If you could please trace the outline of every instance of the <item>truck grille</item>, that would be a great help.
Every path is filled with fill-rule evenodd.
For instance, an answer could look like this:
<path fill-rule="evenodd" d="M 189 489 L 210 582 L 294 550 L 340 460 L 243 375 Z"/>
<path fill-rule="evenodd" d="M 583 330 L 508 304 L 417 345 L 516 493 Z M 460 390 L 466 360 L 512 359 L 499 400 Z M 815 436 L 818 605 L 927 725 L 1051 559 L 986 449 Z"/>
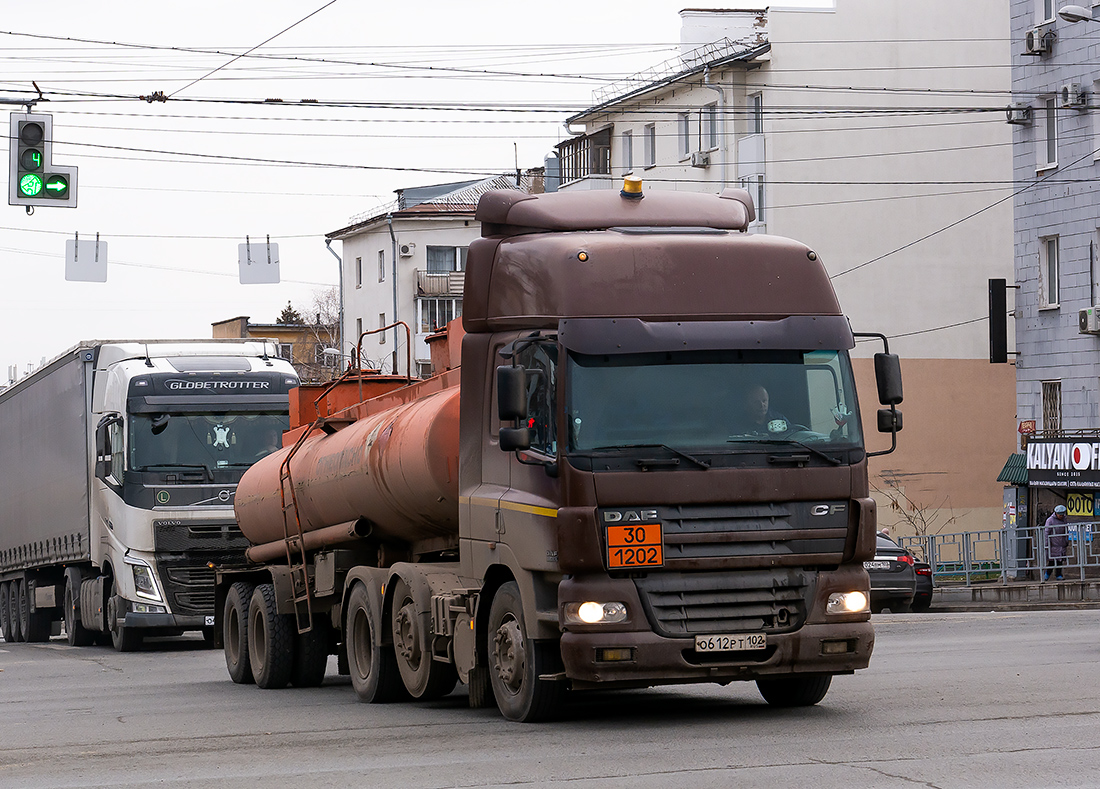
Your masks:
<path fill-rule="evenodd" d="M 200 566 L 164 565 L 162 561 L 162 580 L 169 603 L 173 612 L 186 615 L 209 615 L 214 613 L 214 570 L 204 565 Z"/>
<path fill-rule="evenodd" d="M 670 570 L 706 570 L 758 567 L 762 565 L 796 567 L 810 565 L 840 564 L 843 560 L 849 531 L 847 506 L 844 502 L 820 503 L 793 502 L 784 504 L 718 505 L 688 505 L 657 508 L 663 531 L 664 545 L 664 567 Z M 826 514 L 812 514 L 814 510 L 823 507 Z"/>
<path fill-rule="evenodd" d="M 179 552 L 199 550 L 208 550 L 223 551 L 236 549 L 242 554 L 249 545 L 235 522 L 222 520 L 213 521 L 173 520 L 154 520 L 154 538 L 158 552 Z"/>
<path fill-rule="evenodd" d="M 803 571 L 792 569 L 776 569 L 738 572 L 654 573 L 634 580 L 648 618 L 655 631 L 666 637 L 680 637 L 711 633 L 780 632 L 798 629 L 805 620 L 813 590 Z"/>

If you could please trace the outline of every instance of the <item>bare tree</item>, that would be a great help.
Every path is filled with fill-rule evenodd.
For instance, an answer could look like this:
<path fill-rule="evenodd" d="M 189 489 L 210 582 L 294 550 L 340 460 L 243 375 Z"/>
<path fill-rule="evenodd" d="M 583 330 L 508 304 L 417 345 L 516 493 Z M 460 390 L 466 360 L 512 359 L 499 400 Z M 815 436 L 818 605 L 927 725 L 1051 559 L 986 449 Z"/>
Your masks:
<path fill-rule="evenodd" d="M 339 316 L 340 312 L 340 300 L 338 288 L 332 287 L 314 291 L 309 301 L 305 304 L 300 304 L 294 312 L 302 316 L 301 323 L 306 328 L 309 340 L 314 346 L 311 363 L 298 364 L 299 373 L 303 380 L 318 381 L 326 381 L 338 375 L 344 364 L 344 357 L 337 355 L 327 355 L 322 352 L 327 348 L 336 348 L 343 353 L 343 349 L 339 348 L 340 338 Z"/>
<path fill-rule="evenodd" d="M 949 505 L 947 496 L 937 505 L 928 504 L 912 497 L 907 493 L 898 474 L 885 472 L 879 475 L 884 487 L 880 487 L 872 481 L 871 486 L 874 491 L 889 501 L 891 510 L 898 518 L 887 526 L 905 526 L 907 531 L 911 531 L 919 537 L 940 533 L 945 526 L 954 523 L 957 519 Z M 947 512 L 943 511 L 946 504 Z"/>

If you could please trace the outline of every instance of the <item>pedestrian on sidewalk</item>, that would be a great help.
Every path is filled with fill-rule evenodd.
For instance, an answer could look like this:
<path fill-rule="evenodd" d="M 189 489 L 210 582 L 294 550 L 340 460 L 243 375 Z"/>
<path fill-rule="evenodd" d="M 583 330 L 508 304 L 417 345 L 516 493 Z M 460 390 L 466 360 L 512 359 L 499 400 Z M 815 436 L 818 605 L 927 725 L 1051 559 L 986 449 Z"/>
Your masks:
<path fill-rule="evenodd" d="M 1044 532 L 1047 548 L 1047 553 L 1051 566 L 1045 573 L 1044 580 L 1049 580 L 1053 569 L 1057 580 L 1063 580 L 1062 566 L 1066 559 L 1068 544 L 1068 533 L 1066 525 L 1067 510 L 1064 505 L 1058 505 L 1051 516 L 1047 519 L 1044 525 Z"/>

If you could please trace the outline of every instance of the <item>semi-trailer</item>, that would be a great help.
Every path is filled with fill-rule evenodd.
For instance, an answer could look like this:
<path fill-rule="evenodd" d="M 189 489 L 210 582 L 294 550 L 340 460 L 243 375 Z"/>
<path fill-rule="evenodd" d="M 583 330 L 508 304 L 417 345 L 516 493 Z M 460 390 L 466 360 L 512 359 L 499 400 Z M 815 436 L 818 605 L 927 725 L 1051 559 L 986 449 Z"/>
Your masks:
<path fill-rule="evenodd" d="M 0 392 L 0 626 L 7 642 L 41 642 L 64 629 L 69 645 L 112 643 L 120 652 L 139 648 L 145 637 L 200 630 L 213 642 L 214 610 L 213 565 L 240 559 L 247 544 L 233 520 L 232 505 L 240 475 L 258 458 L 278 448 L 289 423 L 289 391 L 299 384 L 296 372 L 269 341 L 85 341 Z"/>
<path fill-rule="evenodd" d="M 748 232 L 755 208 L 744 189 L 715 195 L 644 191 L 630 178 L 622 190 L 529 195 L 505 190 L 484 194 L 476 211 L 483 232 L 468 251 L 461 322 L 442 337 L 440 374 L 344 408 L 324 410 L 243 475 L 235 502 L 236 522 L 251 544 L 245 564 L 217 568 L 218 630 L 232 680 L 268 688 L 321 683 L 331 653 L 363 702 L 434 698 L 466 682 L 471 707 L 496 705 L 509 720 L 535 721 L 556 715 L 568 691 L 754 679 L 767 703 L 788 706 L 814 705 L 825 696 L 833 676 L 867 667 L 874 643 L 865 560 L 875 553 L 876 509 L 868 487 L 867 457 L 850 354 L 856 340 L 815 250 L 791 240 Z M 896 441 L 902 396 L 900 365 L 879 334 L 884 351 L 875 355 L 880 430 Z"/>

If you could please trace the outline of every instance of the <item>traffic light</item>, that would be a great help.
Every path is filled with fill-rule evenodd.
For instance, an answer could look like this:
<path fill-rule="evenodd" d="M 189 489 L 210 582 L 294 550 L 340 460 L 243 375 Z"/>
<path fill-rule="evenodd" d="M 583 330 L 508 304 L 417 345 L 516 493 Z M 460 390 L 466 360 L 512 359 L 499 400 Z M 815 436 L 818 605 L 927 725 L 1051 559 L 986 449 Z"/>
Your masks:
<path fill-rule="evenodd" d="M 10 151 L 9 184 L 9 205 L 72 207 L 77 206 L 77 168 L 53 165 L 52 160 L 52 115 L 46 114 L 11 113 L 9 141 Z"/>

